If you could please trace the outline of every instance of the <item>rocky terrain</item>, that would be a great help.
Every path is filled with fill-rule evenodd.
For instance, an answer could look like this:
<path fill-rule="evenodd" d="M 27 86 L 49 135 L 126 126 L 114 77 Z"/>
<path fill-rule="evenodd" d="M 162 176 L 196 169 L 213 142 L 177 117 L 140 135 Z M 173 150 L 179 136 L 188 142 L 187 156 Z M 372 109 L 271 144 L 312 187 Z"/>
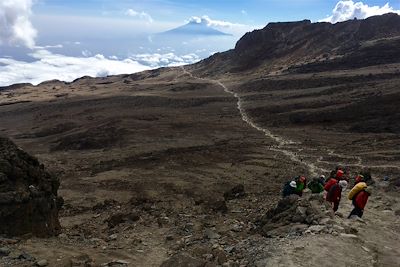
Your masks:
<path fill-rule="evenodd" d="M 0 234 L 8 236 L 20 236 L 26 234 L 32 234 L 36 236 L 42 237 L 58 235 L 61 231 L 58 217 L 58 213 L 63 202 L 62 198 L 57 196 L 57 192 L 59 185 L 59 180 L 45 171 L 44 166 L 38 162 L 38 160 L 30 156 L 17 147 L 9 139 L 0 138 L 0 205 L 0 217 L 1 221 L 0 230 Z"/>
<path fill-rule="evenodd" d="M 397 44 L 400 16 L 391 14 L 360 21 L 352 21 L 335 24 L 302 22 L 270 24 L 261 30 L 246 34 L 232 51 L 216 55 L 195 65 L 101 78 L 84 77 L 71 83 L 51 81 L 34 86 L 28 84 L 0 89 L 0 133 L 37 158 L 60 180 L 58 195 L 64 197 L 64 204 L 60 211 L 61 234 L 44 240 L 34 236 L 2 237 L 0 241 L 0 265 L 9 266 L 319 266 L 397 266 L 400 255 L 399 221 L 400 209 L 398 200 L 400 155 L 398 108 L 400 58 Z M 344 196 L 338 213 L 334 214 L 320 196 L 307 193 L 302 197 L 280 201 L 283 183 L 300 174 L 310 177 L 328 173 L 338 165 L 343 165 L 351 179 L 359 170 L 370 169 L 376 182 L 363 219 L 354 221 L 346 219 L 352 205 Z M 334 256 L 335 262 L 327 262 L 327 256 Z"/>

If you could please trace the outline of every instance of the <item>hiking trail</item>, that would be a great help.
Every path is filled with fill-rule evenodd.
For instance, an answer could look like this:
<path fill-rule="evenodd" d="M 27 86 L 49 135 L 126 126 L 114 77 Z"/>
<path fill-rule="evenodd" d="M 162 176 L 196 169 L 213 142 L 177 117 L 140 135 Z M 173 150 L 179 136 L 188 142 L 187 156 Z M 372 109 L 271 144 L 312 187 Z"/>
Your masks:
<path fill-rule="evenodd" d="M 230 94 L 237 99 L 237 109 L 239 110 L 242 120 L 255 129 L 264 133 L 264 135 L 273 140 L 278 144 L 269 149 L 283 154 L 288 157 L 293 161 L 301 164 L 306 166 L 309 170 L 312 176 L 318 176 L 320 171 L 328 171 L 324 169 L 317 166 L 312 163 L 304 161 L 303 158 L 299 157 L 298 153 L 291 151 L 286 147 L 297 143 L 289 139 L 278 136 L 274 134 L 270 131 L 258 125 L 253 121 L 251 119 L 246 112 L 243 106 L 243 102 L 239 95 L 231 90 L 221 82 L 219 80 L 215 80 L 198 77 L 195 77 L 193 74 L 186 70 L 184 66 L 181 66 L 183 72 L 188 75 L 192 78 L 202 80 L 207 82 L 216 84 L 223 88 L 225 92 Z"/>
<path fill-rule="evenodd" d="M 238 94 L 231 90 L 219 80 L 208 79 L 206 78 L 196 77 L 183 66 L 181 66 L 183 73 L 194 79 L 197 79 L 216 84 L 223 88 L 225 92 L 230 94 L 237 99 L 237 109 L 239 110 L 242 120 L 255 129 L 264 133 L 265 136 L 275 141 L 278 145 L 271 146 L 270 150 L 278 152 L 288 157 L 293 161 L 305 165 L 309 169 L 311 176 L 318 176 L 322 172 L 328 172 L 330 171 L 305 160 L 297 153 L 305 149 L 299 147 L 295 153 L 288 146 L 301 143 L 274 134 L 269 130 L 258 125 L 249 117 L 244 108 L 242 99 Z M 361 156 L 349 156 L 337 153 L 332 149 L 326 148 L 327 155 L 343 159 L 349 159 L 356 160 L 356 163 L 346 163 L 341 161 L 333 162 L 324 161 L 321 155 L 316 161 L 319 163 L 335 164 L 364 168 L 389 168 L 400 169 L 400 166 L 390 165 L 364 165 Z"/>

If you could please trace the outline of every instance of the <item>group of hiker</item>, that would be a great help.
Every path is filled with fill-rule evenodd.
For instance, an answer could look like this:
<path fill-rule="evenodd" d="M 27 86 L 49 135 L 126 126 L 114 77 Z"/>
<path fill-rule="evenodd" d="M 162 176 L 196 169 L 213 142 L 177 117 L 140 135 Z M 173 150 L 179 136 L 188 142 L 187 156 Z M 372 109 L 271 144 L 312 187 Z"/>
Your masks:
<path fill-rule="evenodd" d="M 350 177 L 346 174 L 344 169 L 340 167 L 336 167 L 336 169 L 331 172 L 328 178 L 323 175 L 308 182 L 305 176 L 299 176 L 288 182 L 284 185 L 283 192 L 283 197 L 286 197 L 290 195 L 295 195 L 302 196 L 304 190 L 307 188 L 314 194 L 323 194 L 326 201 L 331 204 L 333 211 L 337 212 L 342 196 L 342 191 L 346 189 L 349 185 Z M 371 179 L 369 172 L 358 173 L 354 178 L 354 185 L 348 195 L 348 199 L 352 201 L 354 208 L 348 217 L 356 216 L 360 218 L 363 216 L 363 212 L 369 197 L 371 194 L 370 190 L 367 184 Z"/>

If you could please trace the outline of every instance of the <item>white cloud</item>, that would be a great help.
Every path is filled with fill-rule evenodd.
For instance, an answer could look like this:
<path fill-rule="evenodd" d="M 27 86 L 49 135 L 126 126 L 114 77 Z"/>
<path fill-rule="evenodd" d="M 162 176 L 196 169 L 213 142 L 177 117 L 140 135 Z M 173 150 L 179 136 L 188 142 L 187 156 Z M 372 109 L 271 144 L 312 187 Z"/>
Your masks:
<path fill-rule="evenodd" d="M 36 60 L 33 62 L 25 62 L 7 58 L 0 58 L 0 86 L 5 86 L 17 83 L 30 83 L 35 84 L 48 80 L 56 79 L 69 82 L 75 79 L 86 75 L 94 77 L 97 77 L 127 73 L 132 73 L 150 69 L 150 68 L 130 59 L 120 61 L 108 59 L 101 55 L 97 55 L 88 58 L 78 57 L 71 57 L 52 53 L 46 50 L 37 50 L 30 55 Z"/>
<path fill-rule="evenodd" d="M 33 26 L 30 20 L 32 4 L 32 0 L 0 0 L 0 45 L 5 43 L 9 45 L 17 45 L 22 44 L 32 49 L 35 45 L 35 39 L 37 35 L 37 31 Z"/>
<path fill-rule="evenodd" d="M 63 48 L 63 45 L 62 44 L 58 44 L 56 45 L 51 45 L 39 46 L 35 46 L 32 48 L 37 49 L 44 49 L 59 48 Z"/>
<path fill-rule="evenodd" d="M 31 83 L 35 85 L 47 80 L 51 80 L 56 79 L 69 82 L 83 76 L 101 77 L 105 76 L 138 72 L 145 70 L 166 66 L 177 66 L 196 62 L 201 59 L 195 54 L 190 54 L 182 56 L 178 56 L 173 53 L 159 54 L 147 54 L 133 55 L 129 58 L 122 60 L 117 60 L 117 57 L 112 56 L 108 58 L 102 55 L 97 55 L 89 57 L 72 57 L 59 54 L 54 54 L 47 50 L 41 49 L 29 54 L 35 60 L 31 62 L 18 61 L 7 57 L 0 58 L 0 86 L 5 86 L 17 83 Z"/>
<path fill-rule="evenodd" d="M 240 26 L 245 26 L 242 24 L 234 23 L 226 21 L 218 20 L 214 20 L 209 17 L 210 16 L 205 15 L 201 17 L 194 16 L 189 19 L 189 22 L 194 22 L 200 24 L 200 23 L 204 23 L 211 27 L 217 27 L 230 28 Z"/>
<path fill-rule="evenodd" d="M 143 19 L 150 23 L 153 23 L 154 20 L 153 19 L 148 13 L 142 11 L 140 12 L 136 11 L 132 9 L 128 9 L 125 13 L 127 15 L 132 17 L 136 17 L 142 19 Z"/>
<path fill-rule="evenodd" d="M 205 15 L 200 17 L 195 16 L 191 17 L 187 22 L 192 22 L 200 24 L 201 23 L 205 24 L 210 27 L 212 27 L 231 34 L 235 36 L 241 36 L 245 33 L 253 30 L 256 28 L 261 28 L 261 27 L 236 23 L 220 20 L 211 19 L 209 16 Z"/>
<path fill-rule="evenodd" d="M 321 21 L 335 23 L 343 21 L 350 20 L 355 18 L 359 19 L 363 19 L 367 18 L 371 16 L 380 15 L 391 12 L 400 14 L 400 10 L 396 10 L 387 3 L 383 6 L 369 6 L 361 2 L 355 2 L 351 0 L 346 0 L 344 1 L 339 1 L 336 5 L 332 12 L 332 15 L 324 19 L 320 20 Z"/>
<path fill-rule="evenodd" d="M 176 55 L 173 53 L 168 53 L 162 54 L 156 53 L 154 54 L 142 54 L 134 55 L 130 57 L 131 59 L 149 67 L 153 68 L 160 67 L 167 67 L 176 66 L 194 63 L 200 60 L 199 56 L 193 53 L 181 56 Z"/>
<path fill-rule="evenodd" d="M 92 53 L 88 50 L 84 50 L 80 53 L 85 57 L 89 57 L 92 56 Z"/>

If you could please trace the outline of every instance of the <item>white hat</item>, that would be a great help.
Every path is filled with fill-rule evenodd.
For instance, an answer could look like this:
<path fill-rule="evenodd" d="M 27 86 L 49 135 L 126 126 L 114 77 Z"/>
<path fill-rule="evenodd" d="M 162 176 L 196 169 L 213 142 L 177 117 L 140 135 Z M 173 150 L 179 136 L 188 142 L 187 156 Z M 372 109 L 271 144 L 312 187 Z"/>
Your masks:
<path fill-rule="evenodd" d="M 296 188 L 297 186 L 296 182 L 295 181 L 291 181 L 290 184 L 291 187 Z"/>
<path fill-rule="evenodd" d="M 339 182 L 339 186 L 344 189 L 346 188 L 348 184 L 346 180 L 340 180 Z"/>
<path fill-rule="evenodd" d="M 326 177 L 326 176 L 322 174 L 321 176 L 320 174 L 320 178 L 321 178 L 325 179 Z"/>

